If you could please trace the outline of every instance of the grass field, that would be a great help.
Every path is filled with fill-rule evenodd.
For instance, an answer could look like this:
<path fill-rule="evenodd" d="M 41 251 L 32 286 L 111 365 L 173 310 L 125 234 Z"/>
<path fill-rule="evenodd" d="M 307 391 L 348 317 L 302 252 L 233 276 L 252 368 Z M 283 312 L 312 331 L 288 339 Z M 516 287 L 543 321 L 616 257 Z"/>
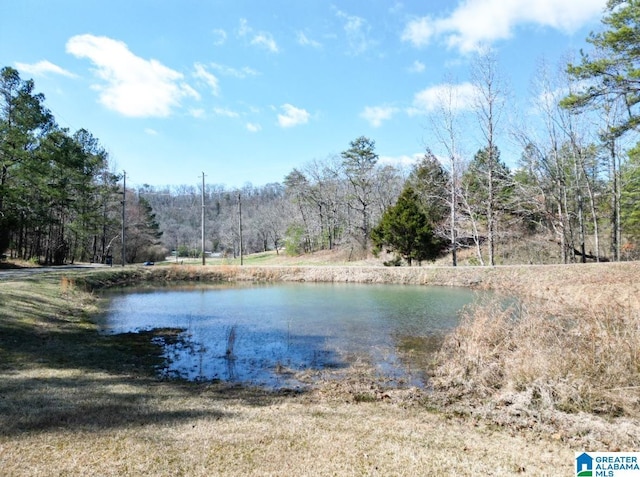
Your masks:
<path fill-rule="evenodd" d="M 173 266 L 98 270 L 84 273 L 47 274 L 19 281 L 0 280 L 0 474 L 9 476 L 98 475 L 571 475 L 575 450 L 633 450 L 638 448 L 639 371 L 637 334 L 640 266 L 633 263 L 559 267 L 434 268 L 400 268 L 321 266 Z M 465 286 L 502 290 L 534 301 L 519 310 L 518 328 L 492 304 L 479 304 L 447 341 L 434 365 L 436 392 L 413 389 L 384 389 L 363 369 L 356 368 L 342 381 L 322 380 L 312 389 L 302 392 L 277 392 L 219 383 L 191 383 L 158 380 L 152 370 L 161 358 L 149 335 L 101 336 L 92 318 L 101 304 L 91 288 L 143 281 L 167 281 L 184 279 L 396 282 Z M 154 333 L 170 338 L 174 330 L 158 330 Z"/>

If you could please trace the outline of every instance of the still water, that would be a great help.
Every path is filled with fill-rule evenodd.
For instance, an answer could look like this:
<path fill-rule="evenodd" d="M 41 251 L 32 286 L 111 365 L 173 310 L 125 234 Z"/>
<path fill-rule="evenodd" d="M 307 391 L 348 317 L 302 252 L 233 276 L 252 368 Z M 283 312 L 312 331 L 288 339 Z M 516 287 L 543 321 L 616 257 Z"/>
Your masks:
<path fill-rule="evenodd" d="M 475 298 L 475 293 L 467 289 L 400 285 L 282 283 L 278 284 L 239 284 L 110 292 L 108 308 L 101 319 L 102 331 L 108 333 L 122 333 L 165 328 L 181 329 L 179 340 L 163 342 L 166 365 L 161 371 L 162 375 L 192 380 L 221 380 L 273 387 L 301 387 L 322 375 L 337 375 L 356 366 L 367 366 L 378 378 L 394 384 L 424 385 L 426 378 L 424 372 L 429 354 L 446 332 L 456 326 L 460 309 Z"/>

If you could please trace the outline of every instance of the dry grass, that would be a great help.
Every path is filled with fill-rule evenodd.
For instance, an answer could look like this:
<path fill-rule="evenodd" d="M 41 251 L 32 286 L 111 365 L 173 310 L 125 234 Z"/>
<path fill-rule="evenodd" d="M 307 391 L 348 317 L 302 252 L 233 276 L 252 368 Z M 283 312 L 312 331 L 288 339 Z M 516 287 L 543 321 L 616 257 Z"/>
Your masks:
<path fill-rule="evenodd" d="M 549 305 L 532 302 L 504 308 L 497 300 L 468 309 L 459 328 L 447 338 L 440 352 L 437 385 L 443 388 L 455 388 L 462 394 L 472 394 L 482 397 L 491 396 L 497 390 L 526 391 L 532 386 L 546 389 L 544 403 L 569 412 L 585 411 L 595 414 L 640 416 L 640 402 L 637 384 L 640 380 L 640 316 L 614 306 L 599 309 L 550 312 Z"/>
<path fill-rule="evenodd" d="M 0 281 L 0 474 L 9 476 L 68 475 L 487 475 L 569 475 L 573 468 L 573 451 L 587 448 L 601 450 L 638 448 L 637 391 L 624 376 L 638 371 L 638 264 L 610 264 L 592 266 L 464 268 L 304 267 L 162 267 L 103 271 L 14 282 Z M 157 380 L 151 372 L 157 356 L 148 336 L 107 337 L 98 335 L 90 316 L 96 309 L 96 298 L 81 289 L 173 280 L 256 280 L 393 282 L 465 286 L 502 290 L 537 299 L 512 311 L 500 313 L 494 303 L 486 303 L 474 310 L 443 350 L 447 367 L 440 368 L 438 386 L 442 394 L 431 395 L 415 389 L 392 390 L 370 380 L 367 370 L 356 368 L 340 381 L 326 380 L 305 393 L 272 392 L 217 383 L 194 384 Z"/>
<path fill-rule="evenodd" d="M 482 474 L 507 476 L 520 474 L 549 475 L 559 470 L 568 475 L 574 455 L 569 449 L 549 439 L 535 440 L 531 437 L 509 433 L 473 422 L 428 412 L 415 401 L 393 396 L 369 402 L 346 400 L 342 390 L 330 387 L 305 394 L 277 394 L 220 384 L 198 385 L 117 379 L 108 374 L 67 371 L 38 370 L 8 379 L 3 386 L 5 398 L 26 398 L 32 406 L 30 411 L 16 402 L 22 411 L 3 409 L 3 413 L 30 419 L 4 428 L 0 435 L 0 468 L 5 476 L 99 475 L 106 476 L 139 475 L 174 476 L 247 475 L 453 475 L 468 476 Z"/>
<path fill-rule="evenodd" d="M 454 403 L 470 413 L 480 415 L 505 425 L 554 429 L 565 438 L 612 448 L 637 448 L 640 442 L 640 308 L 638 301 L 637 264 L 557 269 L 553 275 L 532 272 L 529 286 L 514 277 L 505 289 L 522 290 L 519 303 L 506 307 L 501 299 L 476 304 L 465 311 L 461 325 L 446 340 L 436 359 L 433 382 L 440 398 L 450 404 Z"/>

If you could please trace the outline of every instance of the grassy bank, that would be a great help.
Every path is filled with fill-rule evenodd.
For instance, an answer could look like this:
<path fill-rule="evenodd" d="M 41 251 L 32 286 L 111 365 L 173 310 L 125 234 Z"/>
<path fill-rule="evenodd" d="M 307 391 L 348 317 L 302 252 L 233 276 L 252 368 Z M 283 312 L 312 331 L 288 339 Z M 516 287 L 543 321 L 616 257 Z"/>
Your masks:
<path fill-rule="evenodd" d="M 89 274 L 83 274 L 77 278 L 86 287 L 122 286 L 136 282 L 209 281 L 241 281 L 245 280 L 272 281 L 387 283 L 470 287 L 481 289 L 492 289 L 527 297 L 541 298 L 574 307 L 597 306 L 611 302 L 635 309 L 640 309 L 640 283 L 640 262 L 624 262 L 623 263 L 486 267 L 392 267 L 353 265 L 347 266 L 336 266 L 324 263 L 320 266 L 294 264 L 283 266 L 277 264 L 257 266 L 210 265 L 206 266 L 168 264 L 164 266 L 101 269 Z"/>
<path fill-rule="evenodd" d="M 531 322 L 534 317 L 580 318 L 582 311 L 616 303 L 627 311 L 616 319 L 638 319 L 638 264 L 609 264 L 588 266 L 475 269 L 351 267 L 233 267 L 149 267 L 49 275 L 16 282 L 0 281 L 0 465 L 3 475 L 389 475 L 512 475 L 517 474 L 570 475 L 574 449 L 610 450 L 637 447 L 638 426 L 632 397 L 638 388 L 614 391 L 616 406 L 599 407 L 554 398 L 552 380 L 532 386 L 546 368 L 536 359 L 547 352 L 531 339 L 537 334 L 545 335 L 544 342 L 562 338 L 567 328 L 552 328 L 549 334 L 535 332 L 548 329 L 549 321 Z M 499 318 L 493 305 L 475 310 L 443 349 L 437 375 L 440 392 L 430 396 L 417 389 L 385 390 L 357 370 L 345 380 L 320 382 L 316 388 L 300 393 L 274 392 L 216 383 L 193 384 L 158 380 L 153 374 L 159 350 L 146 335 L 100 336 L 91 317 L 97 310 L 96 288 L 144 282 L 161 283 L 178 280 L 251 280 L 387 282 L 464 286 L 501 290 L 535 298 L 541 308 L 520 317 L 519 324 L 531 323 L 531 333 L 507 326 L 501 336 L 492 325 Z M 587 389 L 620 385 L 597 380 L 599 374 L 584 376 Z M 624 326 L 611 327 L 611 316 L 603 315 L 600 326 L 621 332 L 638 324 L 624 320 Z M 516 360 L 509 353 L 521 345 L 516 335 L 533 342 Z M 602 363 L 612 362 L 616 353 L 602 353 Z M 173 330 L 162 330 L 158 332 L 170 340 Z M 456 346 L 469 352 L 454 354 Z M 565 384 L 576 377 L 564 376 Z M 557 310 L 572 311 L 558 316 Z"/>

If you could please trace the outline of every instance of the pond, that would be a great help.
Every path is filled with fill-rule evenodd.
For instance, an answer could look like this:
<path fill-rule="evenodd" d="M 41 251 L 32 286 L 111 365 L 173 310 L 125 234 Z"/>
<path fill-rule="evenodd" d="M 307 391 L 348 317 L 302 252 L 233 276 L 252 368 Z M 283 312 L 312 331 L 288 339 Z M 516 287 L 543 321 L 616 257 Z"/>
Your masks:
<path fill-rule="evenodd" d="M 179 340 L 163 341 L 166 365 L 161 372 L 164 376 L 193 380 L 222 380 L 276 388 L 303 387 L 325 373 L 337 375 L 355 366 L 368 367 L 374 376 L 391 384 L 425 386 L 428 358 L 445 333 L 457 325 L 459 309 L 475 300 L 475 293 L 468 289 L 403 285 L 303 283 L 255 284 L 240 283 L 206 286 L 177 287 L 146 290 L 126 290 L 108 293 L 109 304 L 100 321 L 104 333 L 123 333 L 165 328 L 180 329 Z"/>

